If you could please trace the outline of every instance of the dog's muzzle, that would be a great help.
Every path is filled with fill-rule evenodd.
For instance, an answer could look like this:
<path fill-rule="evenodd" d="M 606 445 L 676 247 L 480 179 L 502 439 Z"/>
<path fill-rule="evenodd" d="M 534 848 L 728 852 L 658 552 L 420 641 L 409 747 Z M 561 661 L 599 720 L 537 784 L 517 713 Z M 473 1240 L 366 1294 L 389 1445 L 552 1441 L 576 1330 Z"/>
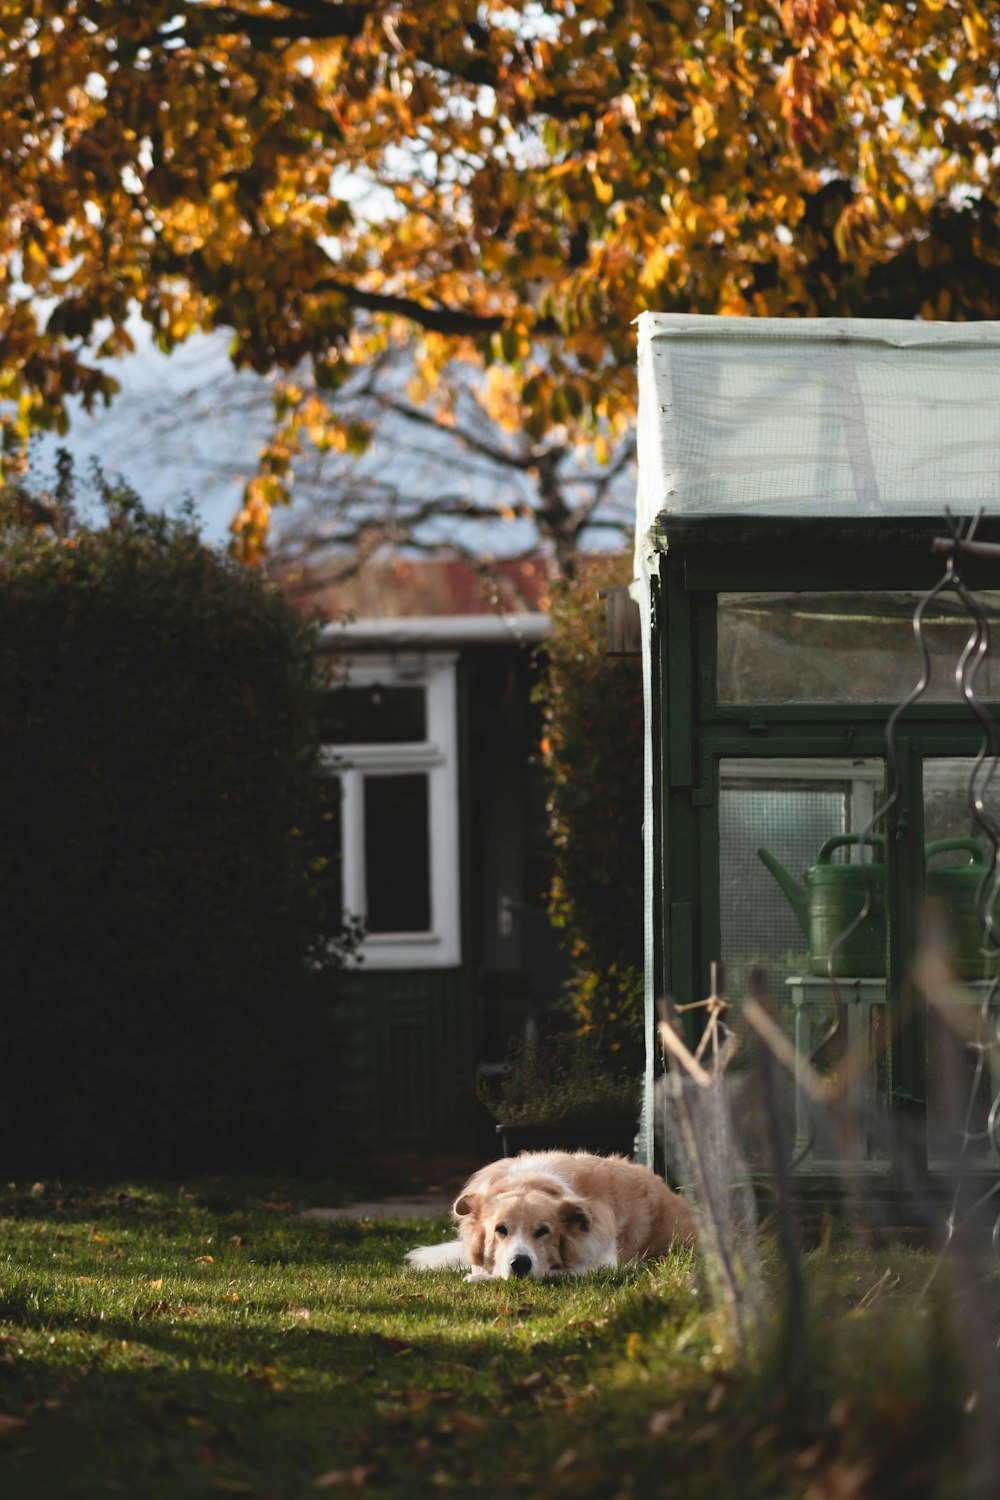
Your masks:
<path fill-rule="evenodd" d="M 510 1266 L 510 1274 L 515 1277 L 524 1277 L 531 1275 L 533 1262 L 530 1256 L 526 1254 L 518 1254 L 511 1259 Z"/>

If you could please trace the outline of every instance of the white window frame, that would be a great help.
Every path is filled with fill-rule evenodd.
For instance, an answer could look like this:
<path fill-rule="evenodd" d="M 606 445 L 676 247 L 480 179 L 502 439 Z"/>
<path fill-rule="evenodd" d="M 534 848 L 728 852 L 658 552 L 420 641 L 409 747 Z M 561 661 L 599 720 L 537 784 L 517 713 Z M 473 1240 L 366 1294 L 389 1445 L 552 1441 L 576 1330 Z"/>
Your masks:
<path fill-rule="evenodd" d="M 426 737 L 423 742 L 330 745 L 323 749 L 324 764 L 339 778 L 342 790 L 342 886 L 345 917 L 366 918 L 364 783 L 366 776 L 425 772 L 428 780 L 428 834 L 430 889 L 430 929 L 425 932 L 376 933 L 366 935 L 353 961 L 369 969 L 453 967 L 461 963 L 455 653 L 400 654 L 350 659 L 346 681 L 349 686 L 424 687 L 426 692 Z"/>

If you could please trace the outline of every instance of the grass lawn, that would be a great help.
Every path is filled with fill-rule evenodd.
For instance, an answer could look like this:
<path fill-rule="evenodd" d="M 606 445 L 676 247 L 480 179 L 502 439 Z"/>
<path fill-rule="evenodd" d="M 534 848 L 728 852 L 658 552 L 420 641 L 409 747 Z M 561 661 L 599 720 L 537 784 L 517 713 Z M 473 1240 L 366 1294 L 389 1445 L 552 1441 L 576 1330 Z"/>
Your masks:
<path fill-rule="evenodd" d="M 296 1217 L 318 1188 L 225 1180 L 187 1184 L 7 1186 L 0 1191 L 0 1494 L 7 1500 L 248 1496 L 293 1497 L 352 1490 L 394 1499 L 444 1490 L 458 1495 L 747 1497 L 852 1500 L 963 1496 L 968 1385 L 953 1353 L 946 1298 L 921 1296 L 930 1257 L 894 1247 L 874 1253 L 828 1245 L 807 1256 L 811 1314 L 807 1358 L 792 1379 L 776 1342 L 747 1370 L 724 1348 L 689 1254 L 561 1284 L 464 1283 L 456 1273 L 409 1272 L 400 1261 L 409 1246 L 448 1235 L 445 1221 L 319 1224 Z"/>

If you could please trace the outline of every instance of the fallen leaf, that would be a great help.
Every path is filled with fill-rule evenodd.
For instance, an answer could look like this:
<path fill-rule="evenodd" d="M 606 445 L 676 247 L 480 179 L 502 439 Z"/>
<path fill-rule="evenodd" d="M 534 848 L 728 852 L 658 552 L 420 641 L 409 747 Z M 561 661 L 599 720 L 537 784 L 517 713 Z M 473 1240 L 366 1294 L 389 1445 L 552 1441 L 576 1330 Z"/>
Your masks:
<path fill-rule="evenodd" d="M 845 1427 L 852 1421 L 854 1414 L 854 1406 L 849 1397 L 839 1396 L 833 1401 L 828 1418 L 828 1422 L 831 1427 Z"/>
<path fill-rule="evenodd" d="M 197 1256 L 197 1260 L 202 1263 L 210 1264 L 214 1264 L 214 1256 L 207 1254 L 205 1255 Z"/>
<path fill-rule="evenodd" d="M 450 1414 L 447 1424 L 452 1432 L 461 1434 L 476 1433 L 482 1431 L 486 1425 L 482 1418 L 474 1414 L 457 1410 Z"/>
<path fill-rule="evenodd" d="M 800 1451 L 794 1460 L 794 1467 L 801 1472 L 805 1472 L 815 1468 L 823 1457 L 826 1446 L 823 1441 L 818 1441 Z"/>
<path fill-rule="evenodd" d="M 682 1420 L 684 1412 L 683 1404 L 672 1408 L 659 1410 L 651 1416 L 648 1426 L 649 1435 L 654 1438 L 662 1437 Z"/>
<path fill-rule="evenodd" d="M 321 1489 L 332 1488 L 350 1488 L 359 1489 L 363 1487 L 369 1478 L 375 1471 L 375 1465 L 356 1465 L 348 1469 L 334 1469 L 327 1471 L 316 1478 L 313 1482 L 314 1487 Z"/>
<path fill-rule="evenodd" d="M 0 1437 L 14 1434 L 28 1425 L 25 1418 L 15 1417 L 0 1413 Z"/>
<path fill-rule="evenodd" d="M 872 1470 L 869 1464 L 863 1462 L 856 1465 L 842 1464 L 835 1464 L 823 1475 L 811 1484 L 805 1493 L 805 1500 L 860 1500 L 871 1478 Z"/>

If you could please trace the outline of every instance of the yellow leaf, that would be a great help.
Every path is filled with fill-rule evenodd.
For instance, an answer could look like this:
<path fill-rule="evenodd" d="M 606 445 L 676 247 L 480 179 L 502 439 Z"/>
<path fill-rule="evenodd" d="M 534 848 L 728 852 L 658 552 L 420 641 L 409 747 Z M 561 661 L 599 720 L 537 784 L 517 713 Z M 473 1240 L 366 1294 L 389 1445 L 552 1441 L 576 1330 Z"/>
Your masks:
<path fill-rule="evenodd" d="M 606 206 L 612 202 L 614 197 L 614 189 L 612 185 L 601 178 L 599 174 L 595 171 L 592 175 L 592 179 L 594 187 L 595 195 L 600 203 Z"/>
<path fill-rule="evenodd" d="M 962 25 L 965 35 L 970 47 L 977 52 L 986 35 L 986 27 L 982 17 L 973 11 L 965 10 L 962 16 Z"/>

